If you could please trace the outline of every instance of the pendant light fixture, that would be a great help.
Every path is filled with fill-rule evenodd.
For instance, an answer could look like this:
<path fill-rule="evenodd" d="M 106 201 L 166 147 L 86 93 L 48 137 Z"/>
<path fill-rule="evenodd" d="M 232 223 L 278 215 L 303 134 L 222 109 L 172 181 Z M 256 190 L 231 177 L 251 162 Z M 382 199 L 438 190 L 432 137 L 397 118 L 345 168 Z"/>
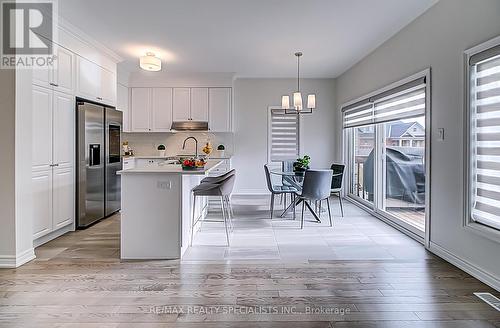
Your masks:
<path fill-rule="evenodd" d="M 293 107 L 290 106 L 290 99 L 289 95 L 282 95 L 281 106 L 285 111 L 286 114 L 311 114 L 316 107 L 316 99 L 315 94 L 309 94 L 307 97 L 307 110 L 303 110 L 303 102 L 302 95 L 300 89 L 300 58 L 303 54 L 300 52 L 296 52 L 295 55 L 297 58 L 297 87 L 296 91 L 292 94 Z"/>
<path fill-rule="evenodd" d="M 155 56 L 155 54 L 151 52 L 147 52 L 145 56 L 141 56 L 140 59 L 140 68 L 147 71 L 160 71 L 162 67 L 161 59 Z"/>

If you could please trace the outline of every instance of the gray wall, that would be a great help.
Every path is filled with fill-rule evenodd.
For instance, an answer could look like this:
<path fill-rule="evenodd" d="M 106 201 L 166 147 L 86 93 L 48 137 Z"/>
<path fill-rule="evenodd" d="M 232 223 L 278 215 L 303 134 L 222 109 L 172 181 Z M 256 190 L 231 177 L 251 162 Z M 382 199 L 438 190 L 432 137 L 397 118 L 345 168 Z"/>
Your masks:
<path fill-rule="evenodd" d="M 336 82 L 337 106 L 429 67 L 432 69 L 432 99 L 431 164 L 432 174 L 431 187 L 432 191 L 431 208 L 431 240 L 434 249 L 444 256 L 493 284 L 499 287 L 500 267 L 500 244 L 464 228 L 463 223 L 463 164 L 465 160 L 463 150 L 464 81 L 463 54 L 464 50 L 500 35 L 500 0 L 442 0 L 433 7 L 376 50 L 338 78 Z M 340 110 L 336 110 L 336 140 L 341 137 Z M 445 128 L 445 141 L 438 141 L 437 135 L 437 128 Z M 336 143 L 335 155 L 337 159 L 341 158 L 341 143 Z"/>
<path fill-rule="evenodd" d="M 290 94 L 296 89 L 296 79 L 236 79 L 234 85 L 234 125 L 235 125 L 233 166 L 242 173 L 238 175 L 235 189 L 236 193 L 261 193 L 266 191 L 265 177 L 263 171 L 263 166 L 267 161 L 268 106 L 280 106 L 282 95 Z M 311 155 L 313 167 L 329 167 L 333 160 L 333 152 L 335 145 L 334 132 L 332 128 L 335 112 L 334 79 L 302 79 L 301 84 L 304 101 L 307 93 L 316 93 L 317 109 L 313 115 L 302 115 L 301 153 Z"/>

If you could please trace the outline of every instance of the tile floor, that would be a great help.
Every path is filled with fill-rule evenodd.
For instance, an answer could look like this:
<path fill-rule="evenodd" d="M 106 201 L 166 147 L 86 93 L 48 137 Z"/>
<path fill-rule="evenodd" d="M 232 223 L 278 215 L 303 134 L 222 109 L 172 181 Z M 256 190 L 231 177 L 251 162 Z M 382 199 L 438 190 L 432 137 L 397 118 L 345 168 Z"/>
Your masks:
<path fill-rule="evenodd" d="M 258 260 L 303 261 L 312 260 L 367 260 L 424 259 L 432 257 L 421 244 L 355 206 L 345 201 L 345 215 L 341 218 L 337 200 L 332 199 L 332 211 L 334 226 L 330 228 L 326 211 L 322 213 L 322 223 L 315 223 L 310 214 L 306 211 L 306 220 L 304 229 L 300 230 L 299 211 L 297 211 L 297 221 L 293 220 L 291 215 L 284 218 L 279 218 L 280 210 L 275 210 L 275 217 L 271 222 L 265 200 L 260 198 L 261 206 L 253 210 L 245 210 L 245 204 L 248 200 L 240 202 L 237 199 L 233 201 L 235 210 L 234 230 L 230 237 L 230 247 L 226 247 L 223 225 L 219 223 L 207 222 L 203 224 L 193 243 L 193 247 L 188 250 L 183 261 Z M 211 219 L 220 217 L 220 213 L 214 212 L 210 214 Z"/>

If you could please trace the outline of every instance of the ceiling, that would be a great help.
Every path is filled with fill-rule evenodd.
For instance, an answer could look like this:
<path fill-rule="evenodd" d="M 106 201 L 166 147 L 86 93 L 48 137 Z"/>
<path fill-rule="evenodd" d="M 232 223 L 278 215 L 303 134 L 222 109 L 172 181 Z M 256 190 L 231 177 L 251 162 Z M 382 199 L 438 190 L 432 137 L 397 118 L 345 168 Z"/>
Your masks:
<path fill-rule="evenodd" d="M 298 50 L 304 53 L 301 62 L 302 77 L 336 77 L 367 55 L 438 1 L 434 0 L 209 0 L 59 0 L 59 12 L 62 17 L 121 56 L 125 61 L 119 66 L 130 71 L 138 70 L 138 57 L 149 51 L 154 51 L 162 58 L 165 72 L 185 73 L 202 72 L 232 73 L 242 77 L 292 77 L 296 75 L 296 60 L 292 53 Z"/>

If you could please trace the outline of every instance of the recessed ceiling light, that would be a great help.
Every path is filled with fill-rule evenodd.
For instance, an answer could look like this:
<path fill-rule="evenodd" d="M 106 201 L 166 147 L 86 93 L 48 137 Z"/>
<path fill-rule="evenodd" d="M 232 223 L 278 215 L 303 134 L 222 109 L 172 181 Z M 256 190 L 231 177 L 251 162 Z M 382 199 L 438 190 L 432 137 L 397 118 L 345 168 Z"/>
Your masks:
<path fill-rule="evenodd" d="M 155 54 L 151 52 L 147 52 L 145 56 L 141 56 L 140 59 L 140 67 L 145 70 L 150 71 L 160 71 L 161 69 L 161 59 L 155 56 Z"/>

